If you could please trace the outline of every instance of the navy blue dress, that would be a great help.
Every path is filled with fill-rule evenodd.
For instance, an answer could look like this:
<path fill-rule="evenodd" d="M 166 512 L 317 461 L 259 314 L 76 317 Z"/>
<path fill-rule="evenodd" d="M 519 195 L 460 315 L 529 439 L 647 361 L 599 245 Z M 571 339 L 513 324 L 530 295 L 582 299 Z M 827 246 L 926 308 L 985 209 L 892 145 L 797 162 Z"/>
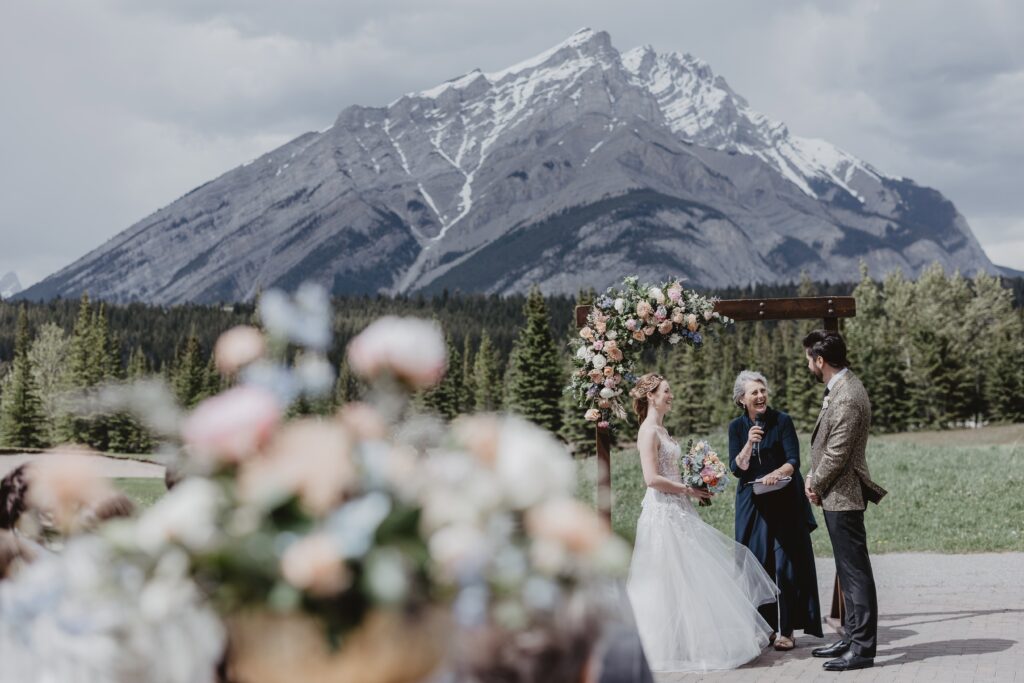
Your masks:
<path fill-rule="evenodd" d="M 736 463 L 736 458 L 745 445 L 753 423 L 745 413 L 729 424 L 729 467 L 740 482 L 736 488 L 735 539 L 749 548 L 781 588 L 777 614 L 775 604 L 763 605 L 759 611 L 770 625 L 785 636 L 800 628 L 807 634 L 823 637 L 815 566 L 810 534 L 817 526 L 809 503 L 804 494 L 804 485 L 800 470 L 799 443 L 794 425 L 789 415 L 769 408 L 764 417 L 765 434 L 761 443 L 759 455 L 752 456 L 747 471 L 741 470 Z M 793 480 L 782 489 L 755 496 L 749 483 L 777 469 L 787 463 L 794 467 Z"/>

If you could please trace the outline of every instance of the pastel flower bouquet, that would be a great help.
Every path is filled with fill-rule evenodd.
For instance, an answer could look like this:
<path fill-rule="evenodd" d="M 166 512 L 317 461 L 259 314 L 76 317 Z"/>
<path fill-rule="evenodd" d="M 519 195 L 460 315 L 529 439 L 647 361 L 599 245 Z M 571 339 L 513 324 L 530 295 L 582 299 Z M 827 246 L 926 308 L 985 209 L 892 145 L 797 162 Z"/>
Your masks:
<path fill-rule="evenodd" d="M 643 348 L 661 344 L 676 345 L 682 343 L 699 348 L 703 344 L 707 327 L 729 325 L 732 321 L 714 310 L 716 300 L 685 289 L 677 279 L 658 286 L 640 284 L 637 277 L 627 277 L 621 290 L 610 288 L 595 300 L 587 319 L 587 325 L 580 330 L 573 357 L 575 370 L 566 389 L 584 410 L 584 417 L 600 428 L 610 428 L 613 418 L 627 419 L 622 397 L 636 381 L 636 361 Z"/>
<path fill-rule="evenodd" d="M 700 440 L 696 442 L 690 442 L 686 453 L 682 455 L 680 463 L 681 478 L 684 484 L 715 494 L 723 492 L 727 488 L 728 479 L 725 465 L 706 440 Z M 713 502 L 709 499 L 701 499 L 698 506 L 710 506 Z"/>
<path fill-rule="evenodd" d="M 308 682 L 403 683 L 424 680 L 442 664 L 480 680 L 517 680 L 496 667 L 538 665 L 518 680 L 569 680 L 551 662 L 568 660 L 570 670 L 582 664 L 598 635 L 593 588 L 626 572 L 630 549 L 591 508 L 574 500 L 575 468 L 563 445 L 551 434 L 517 417 L 485 414 L 460 418 L 451 424 L 412 411 L 411 393 L 441 381 L 448 355 L 439 325 L 419 319 L 384 318 L 372 324 L 348 345 L 349 366 L 372 386 L 368 402 L 347 404 L 330 417 L 288 417 L 287 407 L 300 396 L 314 397 L 333 386 L 333 370 L 326 361 L 330 322 L 330 306 L 324 291 L 306 287 L 292 298 L 269 291 L 260 302 L 261 330 L 245 326 L 224 333 L 215 349 L 215 363 L 234 386 L 185 413 L 165 400 L 147 400 L 177 453 L 174 487 L 139 517 L 110 523 L 87 537 L 89 552 L 73 551 L 27 567 L 0 586 L 0 605 L 32 602 L 36 611 L 17 622 L 0 608 L 0 651 L 18 641 L 24 680 L 137 680 L 118 672 L 159 671 L 152 681 L 211 683 L 221 655 L 228 680 L 246 683 Z M 44 654 L 46 643 L 24 643 L 34 624 L 64 623 L 32 594 L 71 595 L 60 582 L 70 575 L 90 578 L 80 602 L 92 606 L 65 636 L 69 655 L 56 673 Z M 159 624 L 177 646 L 131 650 L 117 647 L 120 632 L 104 632 L 115 593 L 92 592 L 95 585 L 117 579 L 152 596 L 138 604 L 117 595 L 122 623 Z M 578 658 L 532 656 L 540 643 L 557 644 L 569 633 Z M 77 633 L 107 633 L 103 652 L 75 647 Z M 63 484 L 34 491 L 43 500 L 69 495 L 82 487 Z M 517 643 L 526 643 L 521 654 L 509 655 Z"/>

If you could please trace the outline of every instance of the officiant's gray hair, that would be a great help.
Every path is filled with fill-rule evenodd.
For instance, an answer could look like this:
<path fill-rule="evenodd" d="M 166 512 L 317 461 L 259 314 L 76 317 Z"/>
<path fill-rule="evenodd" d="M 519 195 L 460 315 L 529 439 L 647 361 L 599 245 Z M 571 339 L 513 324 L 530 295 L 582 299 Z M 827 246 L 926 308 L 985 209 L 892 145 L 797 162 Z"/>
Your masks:
<path fill-rule="evenodd" d="M 763 374 L 757 371 L 743 370 L 737 375 L 733 389 L 733 401 L 739 407 L 743 407 L 739 399 L 746 393 L 745 385 L 749 382 L 759 382 L 765 387 L 766 393 L 771 394 L 767 380 Z"/>

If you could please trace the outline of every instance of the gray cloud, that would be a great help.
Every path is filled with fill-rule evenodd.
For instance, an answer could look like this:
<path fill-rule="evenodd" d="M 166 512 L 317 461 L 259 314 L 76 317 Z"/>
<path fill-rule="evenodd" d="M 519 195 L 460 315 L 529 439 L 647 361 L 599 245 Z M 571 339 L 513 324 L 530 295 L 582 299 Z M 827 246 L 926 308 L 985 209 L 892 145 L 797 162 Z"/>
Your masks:
<path fill-rule="evenodd" d="M 349 104 L 379 105 L 476 68 L 499 69 L 546 49 L 584 25 L 609 31 L 620 50 L 644 43 L 701 56 L 757 109 L 786 122 L 796 134 L 827 139 L 887 171 L 939 188 L 959 206 L 996 262 L 1024 269 L 1024 198 L 1018 189 L 1024 144 L 1024 13 L 1012 0 L 970 3 L 860 0 L 844 3 L 676 0 L 483 2 L 479 0 L 163 0 L 32 0 L 0 5 L 0 125 L 5 132 L 4 162 L 0 175 L 0 273 L 15 269 L 26 284 L 42 278 L 193 187 L 305 131 L 324 128 Z"/>

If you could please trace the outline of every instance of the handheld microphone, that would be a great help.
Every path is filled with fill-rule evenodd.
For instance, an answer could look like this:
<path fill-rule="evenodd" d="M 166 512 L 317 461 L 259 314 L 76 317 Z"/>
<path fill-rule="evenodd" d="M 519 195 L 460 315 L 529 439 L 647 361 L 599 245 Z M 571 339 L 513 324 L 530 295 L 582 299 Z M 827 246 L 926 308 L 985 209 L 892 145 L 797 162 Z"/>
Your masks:
<path fill-rule="evenodd" d="M 760 463 L 760 441 L 754 443 L 754 453 L 757 457 Z M 764 431 L 764 421 L 760 418 L 754 420 L 754 425 Z M 763 439 L 763 433 L 762 436 Z"/>

